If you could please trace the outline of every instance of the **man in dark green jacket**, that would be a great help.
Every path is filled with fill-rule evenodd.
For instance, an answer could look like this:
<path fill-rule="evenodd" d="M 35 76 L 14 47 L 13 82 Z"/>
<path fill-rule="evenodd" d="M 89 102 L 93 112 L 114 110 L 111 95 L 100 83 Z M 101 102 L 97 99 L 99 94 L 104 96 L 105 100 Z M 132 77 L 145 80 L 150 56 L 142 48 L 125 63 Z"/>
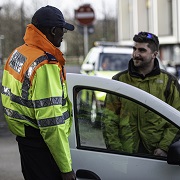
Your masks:
<path fill-rule="evenodd" d="M 168 122 L 157 115 L 147 110 L 146 108 L 136 104 L 124 98 L 118 98 L 112 95 L 108 94 L 106 98 L 106 110 L 107 114 L 104 119 L 103 131 L 106 144 L 108 149 L 134 153 L 148 153 L 160 156 L 166 156 L 169 146 L 177 137 L 178 129 Z M 141 32 L 133 37 L 134 42 L 132 58 L 129 62 L 128 70 L 120 72 L 113 77 L 113 79 L 119 81 L 127 83 L 143 90 L 153 95 L 166 102 L 175 108 L 180 110 L 180 87 L 177 78 L 164 70 L 160 69 L 158 60 L 157 58 L 159 46 L 159 41 L 157 36 L 151 33 L 145 32 Z M 112 116 L 108 116 L 111 112 Z"/>

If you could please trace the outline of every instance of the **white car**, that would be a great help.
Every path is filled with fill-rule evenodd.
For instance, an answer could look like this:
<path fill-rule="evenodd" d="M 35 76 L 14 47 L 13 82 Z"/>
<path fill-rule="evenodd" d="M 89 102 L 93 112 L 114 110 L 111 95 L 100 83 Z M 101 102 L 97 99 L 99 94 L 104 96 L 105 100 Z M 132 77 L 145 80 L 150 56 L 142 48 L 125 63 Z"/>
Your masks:
<path fill-rule="evenodd" d="M 90 125 L 89 122 L 88 110 L 84 111 L 79 111 L 80 107 L 84 105 L 79 100 L 82 90 L 95 91 L 114 94 L 118 97 L 124 98 L 146 108 L 157 116 L 159 116 L 173 125 L 180 129 L 180 112 L 164 102 L 157 98 L 139 89 L 124 83 L 104 78 L 99 77 L 67 73 L 67 81 L 69 97 L 73 104 L 73 117 L 74 119 L 70 137 L 70 145 L 72 157 L 73 167 L 78 179 L 112 180 L 168 180 L 180 180 L 180 142 L 178 138 L 174 143 L 170 145 L 167 157 L 157 156 L 149 154 L 133 153 L 107 150 L 103 135 L 102 128 L 95 128 Z M 103 115 L 103 111 L 97 112 Z"/>
<path fill-rule="evenodd" d="M 90 49 L 81 67 L 81 73 L 83 74 L 87 74 L 93 76 L 93 75 L 103 77 L 109 78 L 111 79 L 113 75 L 114 75 L 120 71 L 127 69 L 129 60 L 131 59 L 132 53 L 132 47 L 124 47 L 116 46 L 112 44 L 108 44 L 103 43 Z M 102 68 L 105 60 L 108 64 L 106 68 Z"/>

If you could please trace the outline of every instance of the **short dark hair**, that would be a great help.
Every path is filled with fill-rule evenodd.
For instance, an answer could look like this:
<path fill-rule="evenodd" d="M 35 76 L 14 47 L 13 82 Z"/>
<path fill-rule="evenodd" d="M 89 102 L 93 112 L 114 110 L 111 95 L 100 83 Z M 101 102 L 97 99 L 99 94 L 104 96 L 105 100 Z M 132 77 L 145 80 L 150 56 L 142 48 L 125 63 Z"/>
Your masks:
<path fill-rule="evenodd" d="M 157 36 L 151 33 L 147 32 L 139 32 L 139 33 L 134 35 L 133 40 L 133 41 L 143 43 L 148 43 L 148 47 L 154 52 L 154 51 L 158 51 L 159 49 L 159 41 Z"/>

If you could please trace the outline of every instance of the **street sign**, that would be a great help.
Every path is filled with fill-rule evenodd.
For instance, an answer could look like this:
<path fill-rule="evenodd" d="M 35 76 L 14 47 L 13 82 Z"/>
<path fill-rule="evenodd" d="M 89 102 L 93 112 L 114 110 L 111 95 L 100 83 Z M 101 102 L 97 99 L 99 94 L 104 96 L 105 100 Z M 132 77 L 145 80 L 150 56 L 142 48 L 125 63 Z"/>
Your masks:
<path fill-rule="evenodd" d="M 95 31 L 94 25 L 88 25 L 87 27 L 88 31 L 88 35 L 93 34 Z M 83 34 L 84 34 L 84 26 L 80 25 L 77 26 L 80 33 Z"/>
<path fill-rule="evenodd" d="M 84 4 L 86 5 L 81 6 L 76 10 L 75 11 L 75 18 L 80 25 L 84 26 L 91 25 L 93 22 L 95 18 L 95 14 L 94 11 L 89 4 Z"/>

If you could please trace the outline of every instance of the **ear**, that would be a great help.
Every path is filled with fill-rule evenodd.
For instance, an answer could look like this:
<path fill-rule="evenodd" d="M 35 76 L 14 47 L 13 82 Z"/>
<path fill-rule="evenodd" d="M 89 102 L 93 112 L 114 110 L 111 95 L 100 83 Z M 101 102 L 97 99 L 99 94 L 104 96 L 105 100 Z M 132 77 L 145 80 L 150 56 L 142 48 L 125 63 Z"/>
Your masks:
<path fill-rule="evenodd" d="M 154 59 L 158 54 L 158 51 L 155 51 L 153 54 Z"/>
<path fill-rule="evenodd" d="M 52 27 L 51 29 L 51 33 L 54 37 L 55 35 L 55 27 Z"/>

